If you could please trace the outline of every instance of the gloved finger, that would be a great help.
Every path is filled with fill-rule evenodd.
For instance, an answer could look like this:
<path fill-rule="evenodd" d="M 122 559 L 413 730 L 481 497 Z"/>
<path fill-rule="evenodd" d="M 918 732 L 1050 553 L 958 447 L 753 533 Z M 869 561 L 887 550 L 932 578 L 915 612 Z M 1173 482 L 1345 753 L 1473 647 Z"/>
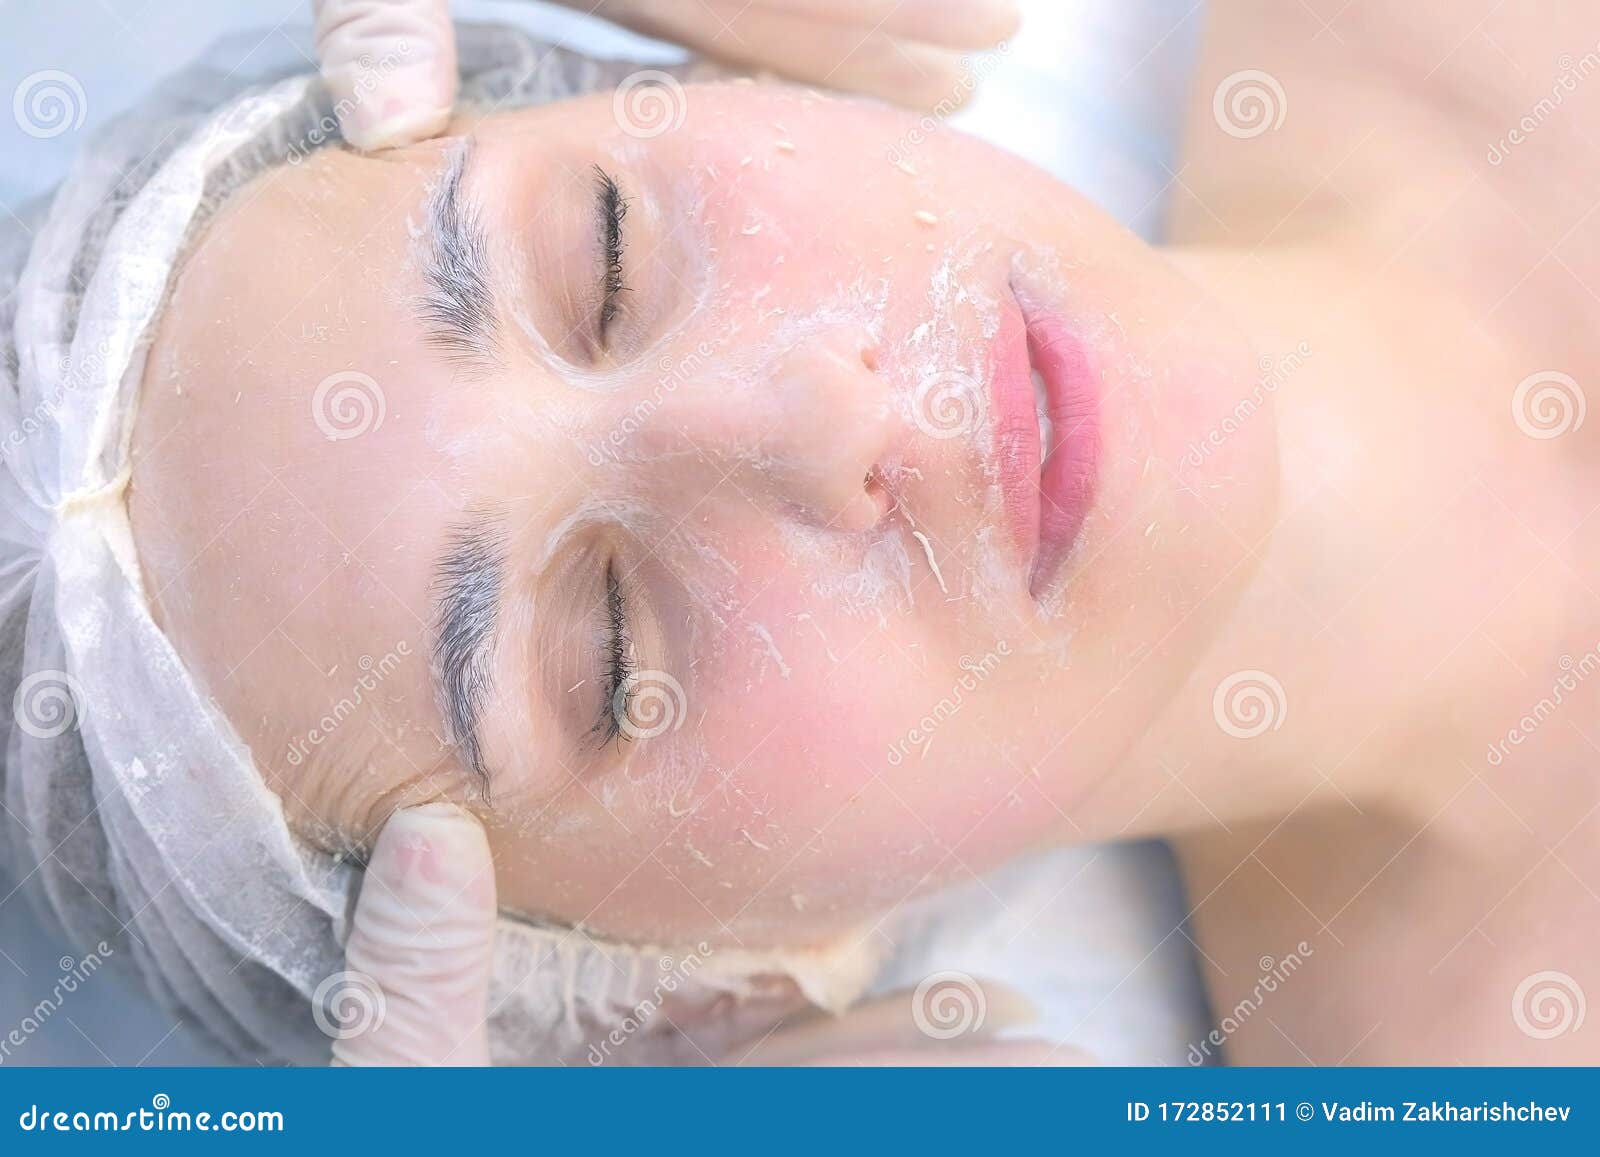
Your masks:
<path fill-rule="evenodd" d="M 692 9 L 675 5 L 616 11 L 618 22 L 647 34 L 679 43 L 732 64 L 773 71 L 799 82 L 863 93 L 916 109 L 956 108 L 971 95 L 977 84 L 961 54 L 949 48 L 889 34 L 882 29 L 807 18 L 770 5 L 747 5 L 741 0 L 695 0 Z M 615 3 L 602 10 L 610 15 Z"/>
<path fill-rule="evenodd" d="M 313 0 L 316 50 L 323 80 L 330 91 L 345 139 L 357 149 L 372 150 L 409 144 L 440 134 L 450 119 L 458 91 L 455 38 L 447 0 Z"/>
<path fill-rule="evenodd" d="M 497 904 L 493 863 L 484 831 L 476 819 L 450 804 L 429 804 L 396 812 L 379 834 L 363 880 L 346 949 L 346 975 L 368 1002 L 360 1032 L 345 1034 L 335 1029 L 334 1063 L 353 1065 L 488 1065 L 486 1018 Z"/>
<path fill-rule="evenodd" d="M 874 30 L 890 36 L 957 49 L 978 49 L 992 46 L 1014 34 L 1020 22 L 1015 0 L 751 0 L 734 6 L 736 17 L 750 10 L 766 10 L 810 23 L 827 23 L 855 29 L 857 37 Z M 735 38 L 744 34 L 739 23 L 730 21 L 727 13 L 719 12 L 720 19 L 707 19 L 709 12 L 699 0 L 603 0 L 597 10 L 592 0 L 561 0 L 565 4 L 594 11 L 612 21 L 636 28 L 633 22 L 678 11 L 706 26 L 704 50 L 715 54 L 722 37 Z"/>

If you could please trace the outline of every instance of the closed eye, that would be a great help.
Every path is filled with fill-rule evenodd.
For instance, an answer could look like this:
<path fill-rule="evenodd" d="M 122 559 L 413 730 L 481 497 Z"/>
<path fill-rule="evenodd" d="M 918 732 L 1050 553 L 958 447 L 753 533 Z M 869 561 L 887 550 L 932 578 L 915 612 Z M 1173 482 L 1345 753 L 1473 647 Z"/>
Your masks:
<path fill-rule="evenodd" d="M 633 648 L 625 599 L 614 562 L 608 562 L 605 571 L 605 597 L 603 634 L 601 644 L 602 677 L 601 684 L 605 692 L 599 717 L 593 729 L 603 743 L 622 735 L 622 722 L 627 716 L 634 664 Z"/>
<path fill-rule="evenodd" d="M 627 289 L 623 277 L 622 259 L 624 240 L 622 225 L 627 209 L 627 203 L 613 177 L 596 164 L 596 196 L 600 237 L 601 269 L 601 295 L 597 323 L 597 333 L 601 348 L 606 348 L 609 331 L 620 310 L 620 297 Z"/>

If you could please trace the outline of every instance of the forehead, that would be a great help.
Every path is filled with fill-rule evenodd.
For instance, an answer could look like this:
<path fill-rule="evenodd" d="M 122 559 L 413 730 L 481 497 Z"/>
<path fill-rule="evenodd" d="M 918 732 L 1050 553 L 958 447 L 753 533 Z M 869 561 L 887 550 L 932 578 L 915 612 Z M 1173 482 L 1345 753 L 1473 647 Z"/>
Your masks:
<path fill-rule="evenodd" d="M 386 682 L 374 734 L 402 739 L 414 719 L 417 761 L 432 759 L 424 609 L 434 542 L 455 506 L 426 433 L 423 404 L 445 371 L 401 313 L 420 286 L 409 252 L 408 217 L 415 214 L 441 155 L 432 149 L 378 163 L 328 153 L 268 173 L 239 191 L 200 234 L 177 277 L 146 361 L 134 442 L 135 464 L 131 511 L 148 589 L 164 627 L 233 720 L 269 777 L 282 770 L 283 729 L 300 730 L 348 695 L 363 658 L 403 657 Z"/>

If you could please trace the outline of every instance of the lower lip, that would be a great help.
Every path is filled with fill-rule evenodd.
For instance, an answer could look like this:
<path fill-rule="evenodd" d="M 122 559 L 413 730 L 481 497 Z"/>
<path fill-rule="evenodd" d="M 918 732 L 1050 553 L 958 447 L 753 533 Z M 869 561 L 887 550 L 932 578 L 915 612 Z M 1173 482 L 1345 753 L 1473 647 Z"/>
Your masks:
<path fill-rule="evenodd" d="M 1036 598 L 1052 589 L 1071 554 L 1096 496 L 1100 450 L 1100 403 L 1098 382 L 1082 344 L 1060 317 L 1022 305 L 1000 329 L 993 387 L 997 409 L 996 440 L 1008 523 L 1029 567 L 1029 591 Z M 1044 384 L 1052 445 L 1042 447 L 1031 371 L 1038 372 Z"/>

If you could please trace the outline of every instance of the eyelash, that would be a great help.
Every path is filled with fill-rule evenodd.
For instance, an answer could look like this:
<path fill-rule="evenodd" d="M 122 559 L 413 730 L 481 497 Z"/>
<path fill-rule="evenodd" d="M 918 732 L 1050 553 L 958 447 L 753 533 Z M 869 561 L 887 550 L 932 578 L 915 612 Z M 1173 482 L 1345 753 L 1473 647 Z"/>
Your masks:
<path fill-rule="evenodd" d="M 609 327 L 619 311 L 618 298 L 627 288 L 623 280 L 622 264 L 623 240 L 622 223 L 627 211 L 627 200 L 622 197 L 616 181 L 599 166 L 595 167 L 604 267 L 602 279 L 602 296 L 597 325 L 601 346 L 605 345 Z"/>
<path fill-rule="evenodd" d="M 622 735 L 621 722 L 627 712 L 626 690 L 634 671 L 631 642 L 625 603 L 614 565 L 608 561 L 606 568 L 606 633 L 603 646 L 605 669 L 605 695 L 599 718 L 593 730 L 600 736 L 602 744 Z M 618 703 L 619 695 L 625 701 Z"/>

